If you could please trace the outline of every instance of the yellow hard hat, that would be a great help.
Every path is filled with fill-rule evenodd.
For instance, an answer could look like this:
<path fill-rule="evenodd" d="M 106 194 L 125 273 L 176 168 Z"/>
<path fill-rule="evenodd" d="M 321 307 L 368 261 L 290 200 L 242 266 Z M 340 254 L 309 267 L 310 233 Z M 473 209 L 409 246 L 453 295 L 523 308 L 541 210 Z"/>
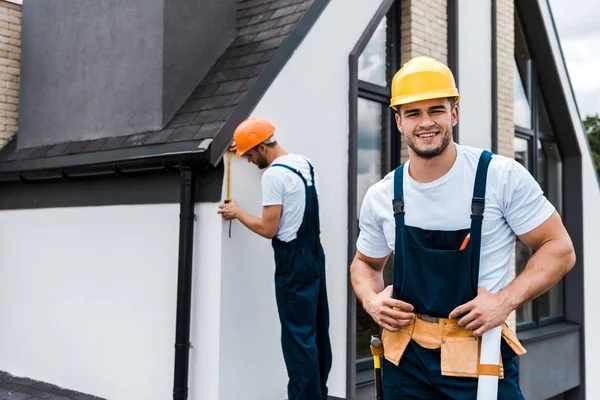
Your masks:
<path fill-rule="evenodd" d="M 403 65 L 403 66 L 395 75 L 392 81 L 392 94 L 390 103 L 390 107 L 396 110 L 398 105 L 419 101 L 438 98 L 454 97 L 457 104 L 460 98 L 452 72 L 448 67 L 431 57 L 420 56 L 412 59 Z"/>

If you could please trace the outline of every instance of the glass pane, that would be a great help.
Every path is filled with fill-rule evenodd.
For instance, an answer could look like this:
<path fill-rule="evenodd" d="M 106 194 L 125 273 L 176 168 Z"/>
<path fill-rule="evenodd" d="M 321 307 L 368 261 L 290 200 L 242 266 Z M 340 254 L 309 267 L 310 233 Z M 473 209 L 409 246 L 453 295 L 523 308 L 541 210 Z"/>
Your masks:
<path fill-rule="evenodd" d="M 390 170 L 389 159 L 389 142 L 391 118 L 387 105 L 364 99 L 358 98 L 358 120 L 357 197 L 358 215 L 365 194 L 369 187 L 377 182 Z M 356 351 L 357 361 L 371 356 L 369 347 L 370 335 L 379 334 L 379 327 L 364 310 L 357 300 L 356 307 L 357 317 L 356 315 L 357 334 Z M 393 263 L 390 258 L 384 270 L 384 281 L 386 285 L 391 284 L 393 271 Z"/>
<path fill-rule="evenodd" d="M 560 153 L 557 145 L 555 142 L 544 140 L 538 140 L 538 180 L 548 200 L 554 205 L 558 212 L 562 215 L 562 162 Z"/>
<path fill-rule="evenodd" d="M 359 215 L 363 199 L 369 187 L 381 179 L 383 175 L 389 171 L 388 152 L 387 145 L 389 133 L 390 121 L 389 107 L 384 106 L 380 103 L 360 98 L 358 100 L 358 117 L 357 182 L 357 215 Z"/>
<path fill-rule="evenodd" d="M 516 264 L 516 270 L 517 276 L 524 270 L 529 259 L 532 255 L 532 250 L 527 246 L 517 239 L 515 248 Z M 533 304 L 534 303 L 530 302 L 522 306 L 517 309 L 517 324 L 521 324 L 531 322 L 533 322 Z"/>
<path fill-rule="evenodd" d="M 531 164 L 529 146 L 529 140 L 518 137 L 514 137 L 515 160 L 529 170 L 531 169 Z M 515 248 L 515 254 L 516 274 L 519 275 L 524 269 L 533 252 L 517 238 Z M 533 305 L 531 302 L 517 309 L 517 323 L 520 324 L 531 322 L 533 322 Z"/>
<path fill-rule="evenodd" d="M 530 170 L 531 166 L 529 152 L 529 140 L 518 137 L 514 137 L 514 142 L 515 160 L 529 170 Z"/>
<path fill-rule="evenodd" d="M 539 88 L 538 89 L 538 95 L 539 93 L 538 102 L 538 130 L 548 136 L 553 136 L 553 131 L 550 122 L 545 103 Z"/>
<path fill-rule="evenodd" d="M 516 62 L 514 64 L 513 80 L 514 88 L 514 124 L 525 128 L 532 129 L 531 118 L 531 110 L 527 94 L 519 73 Z"/>
<path fill-rule="evenodd" d="M 358 79 L 367 82 L 382 86 L 388 86 L 391 76 L 391 58 L 390 56 L 392 48 L 390 29 L 388 25 L 389 16 L 385 16 L 382 20 L 360 56 L 358 60 Z"/>
<path fill-rule="evenodd" d="M 543 190 L 545 195 L 547 195 L 547 164 L 545 154 L 543 150 L 542 145 L 540 140 L 538 140 L 537 143 L 538 160 L 537 161 L 538 166 L 537 175 L 537 180 Z"/>
<path fill-rule="evenodd" d="M 518 75 L 523 84 L 524 92 L 529 100 L 531 97 L 531 57 L 523 30 L 518 17 L 515 12 L 515 62 L 517 67 Z"/>
<path fill-rule="evenodd" d="M 547 292 L 538 298 L 539 310 L 539 315 L 540 319 L 551 317 L 563 316 L 563 280 L 561 280 Z"/>
<path fill-rule="evenodd" d="M 559 213 L 562 213 L 562 163 L 560 154 L 556 143 L 551 141 L 542 140 L 538 140 L 538 180 L 548 200 L 554 205 Z M 540 319 L 559 316 L 563 316 L 563 281 L 560 281 L 547 292 L 538 298 L 539 310 L 539 315 Z"/>

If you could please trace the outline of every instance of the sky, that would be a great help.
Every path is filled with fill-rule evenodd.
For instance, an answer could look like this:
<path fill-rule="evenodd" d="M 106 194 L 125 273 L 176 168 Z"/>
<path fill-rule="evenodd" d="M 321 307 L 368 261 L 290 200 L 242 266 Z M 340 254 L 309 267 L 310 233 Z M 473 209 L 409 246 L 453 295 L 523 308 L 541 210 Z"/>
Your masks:
<path fill-rule="evenodd" d="M 589 115 L 600 113 L 600 0 L 549 0 L 556 25 L 569 74 L 582 119 Z"/>

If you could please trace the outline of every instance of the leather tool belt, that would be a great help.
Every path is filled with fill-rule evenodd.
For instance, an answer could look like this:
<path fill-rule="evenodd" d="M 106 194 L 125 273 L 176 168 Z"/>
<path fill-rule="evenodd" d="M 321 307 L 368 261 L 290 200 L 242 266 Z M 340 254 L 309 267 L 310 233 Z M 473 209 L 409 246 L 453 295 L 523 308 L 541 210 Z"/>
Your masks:
<path fill-rule="evenodd" d="M 481 375 L 494 375 L 502 379 L 504 375 L 501 355 L 498 365 L 492 364 L 480 364 L 481 340 L 473 335 L 473 332 L 457 325 L 458 320 L 453 320 L 417 314 L 417 317 L 411 325 L 402 328 L 397 332 L 383 331 L 382 338 L 384 350 L 384 357 L 390 362 L 397 366 L 409 342 L 413 340 L 426 349 L 434 349 L 441 348 L 441 373 L 446 376 L 465 377 L 477 377 Z M 517 355 L 522 356 L 526 351 L 512 331 L 503 323 L 501 331 L 502 337 Z"/>

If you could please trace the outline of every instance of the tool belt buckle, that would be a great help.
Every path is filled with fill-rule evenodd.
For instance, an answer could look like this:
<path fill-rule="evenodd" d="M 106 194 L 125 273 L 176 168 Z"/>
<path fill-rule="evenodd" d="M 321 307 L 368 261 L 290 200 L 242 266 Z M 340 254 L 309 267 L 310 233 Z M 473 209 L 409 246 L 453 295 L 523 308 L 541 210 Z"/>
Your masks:
<path fill-rule="evenodd" d="M 435 323 L 439 323 L 439 319 L 438 317 L 434 317 L 422 314 L 416 314 L 417 317 L 422 320 L 426 322 Z"/>

